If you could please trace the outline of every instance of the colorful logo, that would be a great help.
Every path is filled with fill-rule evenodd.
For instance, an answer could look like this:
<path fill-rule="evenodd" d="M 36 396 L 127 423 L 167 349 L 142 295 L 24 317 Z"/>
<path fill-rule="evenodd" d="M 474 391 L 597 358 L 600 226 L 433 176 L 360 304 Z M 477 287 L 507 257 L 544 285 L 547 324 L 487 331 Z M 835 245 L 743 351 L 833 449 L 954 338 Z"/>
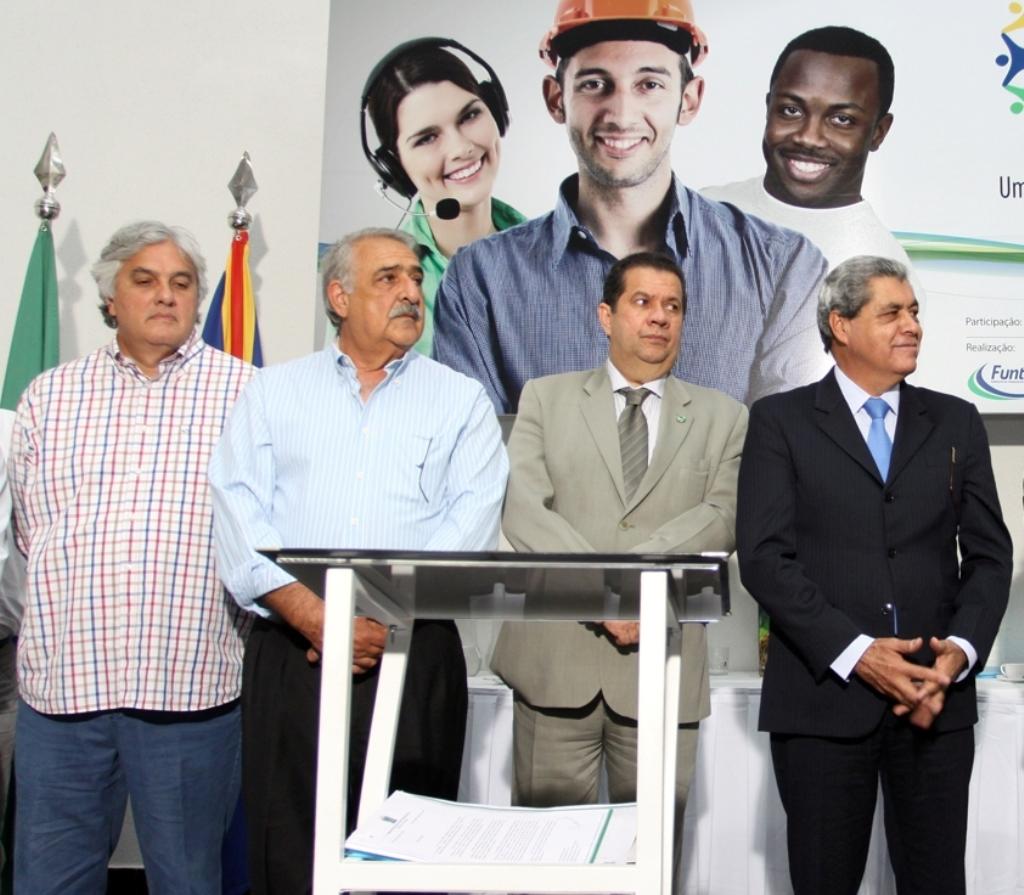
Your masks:
<path fill-rule="evenodd" d="M 1021 114 L 1024 110 L 1024 79 L 1020 80 L 1016 86 L 1013 82 L 1024 70 L 1024 47 L 1017 43 L 1009 36 L 1010 32 L 1024 29 L 1024 7 L 1018 2 L 1011 2 L 1008 7 L 1009 12 L 1016 17 L 1003 28 L 1000 36 L 1008 51 L 997 56 L 995 60 L 996 64 L 1007 69 L 1001 85 L 1017 99 L 1010 104 L 1010 111 L 1014 114 Z"/>
<path fill-rule="evenodd" d="M 985 399 L 1001 401 L 1019 399 L 1024 399 L 1024 366 L 1013 367 L 1002 363 L 991 363 L 979 367 L 968 379 L 968 388 L 974 394 Z"/>

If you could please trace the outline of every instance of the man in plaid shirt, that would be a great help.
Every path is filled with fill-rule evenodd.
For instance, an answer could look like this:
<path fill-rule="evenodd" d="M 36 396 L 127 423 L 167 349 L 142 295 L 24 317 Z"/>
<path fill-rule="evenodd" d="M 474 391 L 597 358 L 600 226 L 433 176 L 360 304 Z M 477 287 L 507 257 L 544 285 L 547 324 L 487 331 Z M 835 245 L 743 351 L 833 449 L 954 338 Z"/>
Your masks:
<path fill-rule="evenodd" d="M 15 888 L 28 894 L 105 892 L 107 863 L 122 826 L 127 795 L 130 799 L 151 893 L 220 893 L 220 845 L 238 797 L 240 750 L 239 698 L 244 616 L 222 589 L 214 566 L 207 464 L 226 416 L 254 368 L 206 345 L 196 331 L 199 305 L 206 292 L 205 265 L 194 239 L 182 229 L 144 221 L 116 232 L 93 267 L 104 318 L 117 334 L 105 347 L 42 374 L 29 385 L 18 406 L 10 463 L 17 547 L 27 558 L 25 608 L 18 648 L 19 690 Z"/>

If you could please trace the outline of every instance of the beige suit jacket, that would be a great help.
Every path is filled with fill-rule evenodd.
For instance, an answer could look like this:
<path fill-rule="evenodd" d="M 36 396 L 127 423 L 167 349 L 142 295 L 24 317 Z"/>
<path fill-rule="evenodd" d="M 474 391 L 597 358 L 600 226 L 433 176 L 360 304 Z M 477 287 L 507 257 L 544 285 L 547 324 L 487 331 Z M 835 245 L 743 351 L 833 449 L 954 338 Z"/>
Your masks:
<path fill-rule="evenodd" d="M 510 475 L 503 519 L 503 531 L 516 550 L 546 552 L 694 553 L 704 551 L 730 551 L 734 548 L 737 473 L 747 425 L 747 408 L 725 394 L 669 377 L 662 400 L 658 435 L 651 463 L 631 502 L 625 500 L 616 417 L 610 381 L 605 366 L 596 370 L 550 376 L 528 382 L 522 393 L 517 419 L 509 441 Z M 638 650 L 620 650 L 604 634 L 578 623 L 556 622 L 527 623 L 509 622 L 502 626 L 491 665 L 510 687 L 534 707 L 575 708 L 588 704 L 600 691 L 613 711 L 628 718 L 637 718 Z M 694 722 L 710 712 L 704 626 L 685 625 L 679 722 Z"/>

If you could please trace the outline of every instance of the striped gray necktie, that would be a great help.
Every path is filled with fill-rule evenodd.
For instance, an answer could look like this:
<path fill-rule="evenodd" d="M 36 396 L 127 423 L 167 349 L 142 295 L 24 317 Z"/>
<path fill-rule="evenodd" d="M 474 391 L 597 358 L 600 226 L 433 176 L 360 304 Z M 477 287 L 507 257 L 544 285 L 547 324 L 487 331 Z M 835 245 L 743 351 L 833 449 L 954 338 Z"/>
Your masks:
<path fill-rule="evenodd" d="M 647 421 L 642 409 L 643 402 L 652 392 L 646 388 L 623 388 L 618 390 L 626 398 L 626 407 L 619 417 L 618 424 L 624 483 L 627 502 L 631 501 L 648 467 L 648 432 Z"/>

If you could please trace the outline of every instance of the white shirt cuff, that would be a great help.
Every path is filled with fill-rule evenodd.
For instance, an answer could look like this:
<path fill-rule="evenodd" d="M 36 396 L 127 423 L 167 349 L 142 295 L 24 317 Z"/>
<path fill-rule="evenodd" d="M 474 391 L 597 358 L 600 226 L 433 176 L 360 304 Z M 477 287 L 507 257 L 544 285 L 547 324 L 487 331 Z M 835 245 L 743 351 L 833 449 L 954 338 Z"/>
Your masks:
<path fill-rule="evenodd" d="M 961 673 L 955 680 L 954 683 L 959 683 L 967 677 L 977 662 L 978 658 L 977 653 L 973 646 L 966 640 L 960 637 L 950 635 L 947 639 L 961 648 L 965 653 L 967 660 L 967 665 Z"/>
<path fill-rule="evenodd" d="M 842 680 L 848 681 L 857 663 L 874 641 L 874 638 L 867 635 L 859 635 L 833 662 L 830 667 Z"/>

